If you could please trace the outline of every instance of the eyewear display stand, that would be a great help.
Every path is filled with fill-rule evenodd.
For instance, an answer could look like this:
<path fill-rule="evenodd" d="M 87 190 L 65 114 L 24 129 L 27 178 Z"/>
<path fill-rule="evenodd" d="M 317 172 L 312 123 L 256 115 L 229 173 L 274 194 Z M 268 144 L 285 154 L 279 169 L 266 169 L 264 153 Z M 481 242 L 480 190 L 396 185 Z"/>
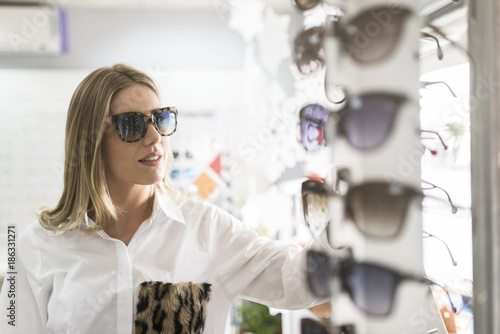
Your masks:
<path fill-rule="evenodd" d="M 420 166 L 424 147 L 420 144 L 419 93 L 419 41 L 421 22 L 418 17 L 419 1 L 403 0 L 389 4 L 381 0 L 351 0 L 338 4 L 344 14 L 339 20 L 333 16 L 327 19 L 324 43 L 327 68 L 326 85 L 342 87 L 346 94 L 346 104 L 356 108 L 362 103 L 373 102 L 354 97 L 366 94 L 403 96 L 404 100 L 398 104 L 392 126 L 385 130 L 387 134 L 385 141 L 376 147 L 367 149 L 356 148 L 330 126 L 325 129 L 333 164 L 341 165 L 349 171 L 349 188 L 369 182 L 384 182 L 393 186 L 395 196 L 401 184 L 420 191 L 421 183 Z M 367 200 L 351 210 L 357 211 L 346 216 L 345 196 L 332 196 L 329 202 L 331 217 L 329 228 L 329 237 L 334 247 L 350 247 L 354 261 L 374 263 L 405 275 L 422 278 L 425 274 L 423 266 L 421 196 L 412 196 L 407 206 L 389 208 L 381 202 Z M 394 287 L 394 296 L 391 301 L 383 300 L 389 296 L 379 295 L 380 300 L 370 299 L 371 290 L 381 287 L 372 287 L 366 282 L 352 282 L 353 288 L 364 286 L 364 290 L 355 297 L 341 286 L 341 275 L 337 272 L 332 281 L 332 319 L 335 326 L 353 324 L 356 334 L 380 334 L 384 333 L 411 334 L 435 333 L 447 334 L 428 285 L 416 280 L 404 280 L 387 283 L 387 291 Z M 379 59 L 364 58 L 362 53 L 370 49 L 382 55 Z M 386 233 L 384 223 L 401 225 L 396 233 Z M 375 312 L 378 306 L 389 308 L 388 312 L 380 310 L 382 314 L 374 315 L 362 309 L 360 304 Z M 367 233 L 370 224 L 379 224 L 371 233 Z M 392 105 L 394 101 L 389 98 L 382 105 Z M 371 136 L 368 124 L 363 136 Z M 387 217 L 387 222 L 382 221 L 385 213 Z"/>
<path fill-rule="evenodd" d="M 500 127 L 499 109 L 500 105 L 500 65 L 499 58 L 500 46 L 499 41 L 500 23 L 498 19 L 500 12 L 498 0 L 471 0 L 469 4 L 469 47 L 472 62 L 470 66 L 471 82 L 471 162 L 473 239 L 474 313 L 474 333 L 500 333 L 500 264 L 498 256 L 500 249 L 499 237 L 500 233 L 499 215 L 500 177 L 499 161 L 500 157 L 499 135 Z"/>

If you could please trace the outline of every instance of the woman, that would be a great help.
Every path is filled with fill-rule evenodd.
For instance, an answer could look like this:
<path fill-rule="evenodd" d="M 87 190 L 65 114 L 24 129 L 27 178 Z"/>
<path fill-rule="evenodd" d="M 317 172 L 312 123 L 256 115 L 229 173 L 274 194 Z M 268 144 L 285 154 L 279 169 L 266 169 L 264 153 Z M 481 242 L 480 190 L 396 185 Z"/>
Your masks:
<path fill-rule="evenodd" d="M 18 241 L 17 259 L 16 298 L 9 298 L 5 284 L 1 294 L 0 305 L 4 311 L 14 300 L 16 306 L 15 327 L 3 319 L 0 324 L 0 333 L 133 333 L 146 333 L 154 327 L 173 333 L 190 326 L 189 333 L 223 333 L 231 303 L 237 296 L 278 308 L 300 309 L 321 303 L 308 293 L 305 282 L 305 252 L 292 242 L 274 242 L 260 237 L 229 214 L 210 204 L 179 198 L 169 184 L 169 173 L 173 159 L 169 141 L 177 126 L 177 110 L 173 107 L 162 107 L 156 85 L 146 74 L 119 63 L 113 67 L 98 69 L 86 77 L 76 89 L 69 106 L 66 128 L 64 190 L 58 205 L 53 209 L 41 209 L 38 221 L 28 226 Z M 329 248 L 327 238 L 323 235 L 308 246 Z"/>

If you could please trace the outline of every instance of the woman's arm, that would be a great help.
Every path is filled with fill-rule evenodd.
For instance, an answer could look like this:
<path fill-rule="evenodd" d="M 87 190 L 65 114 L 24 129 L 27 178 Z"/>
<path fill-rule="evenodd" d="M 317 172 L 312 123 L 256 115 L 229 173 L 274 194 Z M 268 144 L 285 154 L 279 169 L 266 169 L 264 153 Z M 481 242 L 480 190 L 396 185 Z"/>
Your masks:
<path fill-rule="evenodd" d="M 237 296 L 276 308 L 287 309 L 305 309 L 326 301 L 313 297 L 308 290 L 306 279 L 306 248 L 315 248 L 330 249 L 325 233 L 306 245 L 305 249 L 290 241 L 272 241 L 267 238 L 259 237 L 256 232 L 247 227 L 240 221 L 221 210 L 214 209 L 207 225 L 210 230 L 208 234 L 209 238 L 207 242 L 215 276 L 219 284 L 224 290 L 228 299 L 233 299 Z"/>

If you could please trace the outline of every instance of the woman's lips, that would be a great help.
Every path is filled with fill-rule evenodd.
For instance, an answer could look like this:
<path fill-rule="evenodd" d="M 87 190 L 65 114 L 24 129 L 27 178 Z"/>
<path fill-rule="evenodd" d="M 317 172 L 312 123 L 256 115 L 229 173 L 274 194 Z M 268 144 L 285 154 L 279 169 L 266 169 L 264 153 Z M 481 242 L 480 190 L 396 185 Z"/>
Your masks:
<path fill-rule="evenodd" d="M 160 164 L 162 159 L 162 155 L 157 153 L 152 153 L 139 160 L 139 163 L 149 166 L 155 166 Z"/>

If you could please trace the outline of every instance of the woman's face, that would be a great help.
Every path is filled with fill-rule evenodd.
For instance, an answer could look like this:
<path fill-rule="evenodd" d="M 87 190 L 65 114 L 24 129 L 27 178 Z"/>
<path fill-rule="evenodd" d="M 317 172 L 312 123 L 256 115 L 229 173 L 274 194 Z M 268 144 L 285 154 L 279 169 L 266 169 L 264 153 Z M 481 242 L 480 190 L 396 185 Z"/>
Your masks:
<path fill-rule="evenodd" d="M 102 147 L 106 168 L 108 187 L 127 187 L 137 185 L 151 185 L 160 182 L 164 177 L 166 169 L 166 154 L 169 150 L 169 137 L 163 137 L 158 133 L 153 124 L 149 123 L 145 137 L 136 142 L 130 143 L 121 140 L 115 130 L 113 124 L 110 124 L 103 138 Z M 111 107 L 110 116 L 126 112 L 140 112 L 149 116 L 153 110 L 162 107 L 157 96 L 151 89 L 146 86 L 137 84 L 119 91 L 116 93 L 111 102 Z"/>

